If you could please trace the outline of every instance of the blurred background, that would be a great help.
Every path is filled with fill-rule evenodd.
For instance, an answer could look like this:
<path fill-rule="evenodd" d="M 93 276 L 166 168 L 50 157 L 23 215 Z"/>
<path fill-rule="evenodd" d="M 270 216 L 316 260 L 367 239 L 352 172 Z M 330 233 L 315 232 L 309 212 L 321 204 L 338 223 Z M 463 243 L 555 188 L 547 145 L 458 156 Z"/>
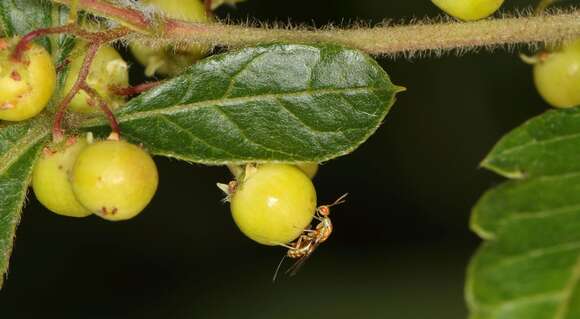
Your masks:
<path fill-rule="evenodd" d="M 466 266 L 480 242 L 467 228 L 471 206 L 485 190 L 501 182 L 501 178 L 478 168 L 478 164 L 501 136 L 527 119 L 544 111 L 546 106 L 533 88 L 530 67 L 520 62 L 516 52 L 498 51 L 456 56 L 408 60 L 378 59 L 396 84 L 407 87 L 377 133 L 353 154 L 324 164 L 315 180 L 320 203 L 330 203 L 343 193 L 350 192 L 347 203 L 333 210 L 334 234 L 312 257 L 295 277 L 281 276 L 275 284 L 271 280 L 276 266 L 285 252 L 282 248 L 261 246 L 244 237 L 237 229 L 215 183 L 228 181 L 230 177 L 226 168 L 195 165 L 157 157 L 161 178 L 159 191 L 149 208 L 134 220 L 112 224 L 94 217 L 80 220 L 61 217 L 44 210 L 31 194 L 19 228 L 8 279 L 0 295 L 2 318 L 120 318 L 378 318 L 417 319 L 434 318 L 457 319 L 467 317 L 462 293 Z M 331 22 L 401 20 L 439 15 L 438 10 L 427 0 L 388 1 L 380 0 L 295 0 L 291 1 L 249 0 L 236 10 L 221 9 L 218 14 L 239 19 L 254 17 L 261 21 L 286 20 L 319 26 Z M 504 9 L 523 8 L 532 2 L 507 0 Z M 144 70 L 134 65 L 133 74 L 139 77 Z"/>

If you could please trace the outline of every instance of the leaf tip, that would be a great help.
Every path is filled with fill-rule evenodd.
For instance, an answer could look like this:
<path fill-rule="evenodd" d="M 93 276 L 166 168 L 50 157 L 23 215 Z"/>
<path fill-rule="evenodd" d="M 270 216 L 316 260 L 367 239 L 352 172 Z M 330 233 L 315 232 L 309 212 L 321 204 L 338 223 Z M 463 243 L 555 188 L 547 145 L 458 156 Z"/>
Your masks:
<path fill-rule="evenodd" d="M 488 156 L 479 164 L 480 167 L 489 170 L 509 179 L 523 179 L 528 175 L 524 171 L 516 168 L 510 169 L 504 168 L 497 165 L 493 159 Z"/>
<path fill-rule="evenodd" d="M 407 88 L 402 86 L 394 85 L 394 93 L 396 94 L 407 91 Z"/>

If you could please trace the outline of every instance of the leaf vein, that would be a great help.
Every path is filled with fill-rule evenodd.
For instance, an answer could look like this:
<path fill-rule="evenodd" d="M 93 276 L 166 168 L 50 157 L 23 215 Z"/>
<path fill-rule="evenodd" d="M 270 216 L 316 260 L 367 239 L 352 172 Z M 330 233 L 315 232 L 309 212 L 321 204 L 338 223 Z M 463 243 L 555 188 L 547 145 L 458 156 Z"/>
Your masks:
<path fill-rule="evenodd" d="M 207 146 L 212 149 L 222 152 L 231 156 L 235 155 L 231 153 L 227 150 L 221 147 L 216 146 L 209 143 L 206 140 L 199 137 L 195 135 L 189 130 L 188 130 L 172 119 L 166 115 L 158 115 L 158 118 L 160 118 L 170 125 L 181 131 L 185 132 L 192 140 L 196 140 Z"/>
<path fill-rule="evenodd" d="M 178 105 L 164 108 L 154 109 L 146 111 L 136 111 L 132 113 L 121 113 L 118 118 L 120 122 L 125 122 L 159 114 L 165 114 L 170 115 L 184 111 L 191 111 L 198 108 L 209 107 L 215 107 L 253 102 L 264 100 L 271 100 L 280 97 L 300 97 L 308 95 L 317 95 L 348 93 L 366 93 L 384 90 L 384 88 L 364 87 L 357 87 L 359 88 L 341 89 L 322 89 L 311 91 L 307 91 L 303 90 L 290 93 L 286 92 L 269 94 L 265 94 L 246 97 L 242 97 L 223 99 L 208 100 L 186 104 Z M 95 126 L 95 121 L 89 121 L 84 124 L 85 127 Z M 96 122 L 100 123 L 105 120 L 97 119 Z"/>
<path fill-rule="evenodd" d="M 231 124 L 238 130 L 243 138 L 248 142 L 256 146 L 272 153 L 276 153 L 286 155 L 292 158 L 296 158 L 296 154 L 288 153 L 281 150 L 276 150 L 269 147 L 250 138 L 249 137 L 244 129 L 235 121 L 220 107 L 216 105 L 215 110 L 218 112 Z"/>

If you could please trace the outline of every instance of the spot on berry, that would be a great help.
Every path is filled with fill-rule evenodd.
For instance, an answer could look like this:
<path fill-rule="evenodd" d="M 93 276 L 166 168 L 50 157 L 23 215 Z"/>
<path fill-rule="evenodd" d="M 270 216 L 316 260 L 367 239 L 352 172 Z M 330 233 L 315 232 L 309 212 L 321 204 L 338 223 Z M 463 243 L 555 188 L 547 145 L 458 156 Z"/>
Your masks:
<path fill-rule="evenodd" d="M 16 70 L 12 71 L 10 76 L 13 80 L 17 81 L 21 81 L 22 79 L 21 75 L 16 71 L 14 71 Z"/>
<path fill-rule="evenodd" d="M 13 103 L 9 102 L 5 102 L 5 103 L 0 104 L 0 109 L 2 109 L 6 110 L 15 108 L 15 105 Z"/>

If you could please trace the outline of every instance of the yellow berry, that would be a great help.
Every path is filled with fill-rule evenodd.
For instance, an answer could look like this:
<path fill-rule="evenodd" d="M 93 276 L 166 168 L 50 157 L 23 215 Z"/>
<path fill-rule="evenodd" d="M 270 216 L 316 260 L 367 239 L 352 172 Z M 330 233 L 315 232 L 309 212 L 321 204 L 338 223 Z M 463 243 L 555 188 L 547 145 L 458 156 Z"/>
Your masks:
<path fill-rule="evenodd" d="M 580 39 L 562 46 L 561 50 L 542 55 L 539 62 L 534 65 L 534 81 L 537 89 L 545 101 L 555 107 L 562 108 L 567 108 L 580 105 Z"/>
<path fill-rule="evenodd" d="M 80 204 L 74 195 L 70 179 L 70 174 L 77 157 L 80 152 L 88 145 L 85 139 L 77 138 L 69 138 L 64 142 L 45 149 L 35 165 L 32 177 L 32 188 L 39 202 L 52 212 L 61 215 L 73 217 L 85 217 L 91 214 L 89 210 Z"/>
<path fill-rule="evenodd" d="M 86 147 L 79 155 L 73 168 L 72 177 L 72 184 L 74 193 L 81 204 L 97 215 L 107 220 L 116 221 L 129 219 L 137 215 L 146 207 L 153 197 L 156 191 L 158 183 L 158 175 L 156 166 L 150 155 L 139 147 L 124 141 L 107 140 L 96 142 Z"/>
<path fill-rule="evenodd" d="M 464 21 L 471 21 L 486 18 L 498 10 L 505 0 L 432 0 L 433 3 L 448 14 Z"/>
<path fill-rule="evenodd" d="M 115 94 L 115 88 L 123 88 L 128 86 L 128 65 L 113 47 L 106 45 L 99 49 L 92 63 L 86 82 L 92 88 L 107 102 L 109 107 L 114 110 L 125 103 L 125 97 Z M 80 72 L 86 52 L 86 43 L 80 42 L 75 48 L 71 54 L 71 60 L 65 83 L 64 90 L 65 94 L 71 90 Z M 99 112 L 99 105 L 87 93 L 81 90 L 72 100 L 69 107 L 73 111 L 82 113 Z"/>
<path fill-rule="evenodd" d="M 175 47 L 171 46 L 158 47 L 149 43 L 143 43 L 131 42 L 130 47 L 131 51 L 137 60 L 146 67 L 145 74 L 150 77 L 156 73 L 161 75 L 172 76 L 179 74 L 186 68 L 207 54 L 209 47 L 196 44 Z M 170 18 L 193 22 L 209 22 L 210 18 L 207 17 L 203 3 L 199 0 L 190 0 L 186 1 L 176 0 L 144 0 L 142 3 L 156 8 Z"/>
<path fill-rule="evenodd" d="M 312 162 L 309 162 L 305 163 L 297 164 L 296 166 L 306 174 L 310 179 L 314 178 L 316 174 L 318 171 L 319 167 L 318 163 Z"/>
<path fill-rule="evenodd" d="M 231 198 L 231 211 L 235 222 L 241 231 L 252 240 L 265 245 L 273 245 L 284 244 L 296 239 L 311 222 L 316 209 L 316 191 L 311 181 L 304 173 L 294 166 L 279 164 L 266 164 L 257 167 L 256 171 L 251 174 L 246 174 L 244 180 L 240 182 Z"/>
<path fill-rule="evenodd" d="M 30 44 L 23 54 L 19 62 L 13 60 L 12 56 L 15 47 L 19 40 L 17 37 L 12 39 L 0 39 L 0 120 L 13 121 L 21 121 L 34 117 L 44 109 L 52 96 L 56 82 L 56 71 L 50 55 L 44 48 L 36 44 Z"/>

